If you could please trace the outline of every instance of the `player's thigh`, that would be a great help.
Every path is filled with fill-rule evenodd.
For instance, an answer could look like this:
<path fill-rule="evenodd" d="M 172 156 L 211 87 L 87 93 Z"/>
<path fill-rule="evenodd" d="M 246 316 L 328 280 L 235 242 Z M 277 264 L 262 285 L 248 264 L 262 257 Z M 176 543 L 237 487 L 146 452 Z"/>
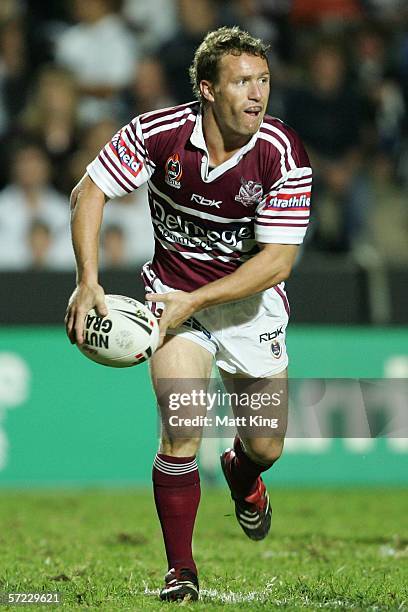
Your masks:
<path fill-rule="evenodd" d="M 183 456 L 195 454 L 200 443 L 203 425 L 203 419 L 206 415 L 206 394 L 211 374 L 213 359 L 212 354 L 201 346 L 190 340 L 176 336 L 167 336 L 164 344 L 153 356 L 150 363 L 151 377 L 161 418 L 161 452 Z"/>
<path fill-rule="evenodd" d="M 211 373 L 213 358 L 211 353 L 198 344 L 190 340 L 177 336 L 171 336 L 166 336 L 164 344 L 154 353 L 150 361 L 150 369 L 152 381 L 155 386 L 157 379 L 167 378 L 170 379 L 209 379 Z"/>
<path fill-rule="evenodd" d="M 287 428 L 288 410 L 288 387 L 287 370 L 265 378 L 255 378 L 229 374 L 220 370 L 226 391 L 231 394 L 231 406 L 239 424 L 237 430 L 248 454 L 253 460 L 262 463 L 269 464 L 279 458 L 283 449 L 284 440 Z"/>

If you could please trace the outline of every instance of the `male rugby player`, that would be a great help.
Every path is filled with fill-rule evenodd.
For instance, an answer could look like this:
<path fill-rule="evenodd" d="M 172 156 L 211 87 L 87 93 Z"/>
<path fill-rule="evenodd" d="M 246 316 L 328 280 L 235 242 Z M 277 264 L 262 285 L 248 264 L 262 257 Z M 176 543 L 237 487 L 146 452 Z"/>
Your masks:
<path fill-rule="evenodd" d="M 91 165 L 72 193 L 72 234 L 77 263 L 77 286 L 70 299 L 66 316 L 67 333 L 72 342 L 82 344 L 84 320 L 89 309 L 95 307 L 101 317 L 107 314 L 103 289 L 98 283 L 98 240 L 104 205 L 109 198 L 125 195 L 148 181 L 150 209 L 155 235 L 155 255 L 142 269 L 149 303 L 154 313 L 160 312 L 161 345 L 151 359 L 151 375 L 163 421 L 161 443 L 153 465 L 153 491 L 168 561 L 168 572 L 160 595 L 163 600 L 198 599 L 197 568 L 192 555 L 192 535 L 200 497 L 200 484 L 196 458 L 200 443 L 200 429 L 185 427 L 182 436 L 167 426 L 168 408 L 159 381 L 172 379 L 171 393 L 183 391 L 187 379 L 208 381 L 214 358 L 228 389 L 250 390 L 255 382 L 264 381 L 264 390 L 278 378 L 282 387 L 286 385 L 287 356 L 284 337 L 290 311 L 283 284 L 289 275 L 308 224 L 312 173 L 306 153 L 296 134 L 278 119 L 265 115 L 270 87 L 266 45 L 239 29 L 224 27 L 208 34 L 197 50 L 190 72 L 197 101 L 137 116 L 111 139 Z M 239 429 L 232 449 L 225 450 L 220 462 L 234 501 L 237 519 L 249 539 L 260 540 L 269 533 L 272 508 L 261 476 L 281 455 L 286 422 L 286 405 L 280 408 L 283 422 L 279 435 L 258 435 Z M 274 415 L 272 404 L 264 414 Z"/>

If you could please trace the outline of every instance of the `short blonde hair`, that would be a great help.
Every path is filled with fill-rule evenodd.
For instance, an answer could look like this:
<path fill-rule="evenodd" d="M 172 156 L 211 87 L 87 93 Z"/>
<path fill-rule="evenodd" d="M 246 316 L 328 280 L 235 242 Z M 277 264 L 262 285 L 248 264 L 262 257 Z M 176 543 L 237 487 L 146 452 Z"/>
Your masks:
<path fill-rule="evenodd" d="M 194 93 L 199 100 L 203 101 L 200 90 L 200 81 L 207 80 L 213 83 L 217 81 L 218 75 L 219 60 L 225 55 L 229 54 L 238 55 L 245 53 L 251 55 L 258 56 L 268 61 L 267 53 L 270 48 L 259 39 L 255 38 L 245 31 L 241 30 L 238 26 L 232 27 L 222 27 L 214 31 L 209 32 L 195 52 L 194 58 L 189 70 L 190 79 Z"/>

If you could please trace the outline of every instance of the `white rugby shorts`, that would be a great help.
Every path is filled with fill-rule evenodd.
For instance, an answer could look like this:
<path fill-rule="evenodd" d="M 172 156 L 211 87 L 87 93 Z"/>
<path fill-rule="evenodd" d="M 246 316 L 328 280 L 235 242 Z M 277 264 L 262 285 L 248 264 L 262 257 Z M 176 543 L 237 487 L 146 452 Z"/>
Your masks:
<path fill-rule="evenodd" d="M 201 346 L 213 355 L 219 368 L 231 374 L 239 374 L 256 378 L 262 378 L 281 373 L 289 365 L 285 342 L 286 330 L 289 318 L 289 306 L 283 283 L 261 293 L 236 301 L 214 306 L 201 310 L 177 328 L 167 330 L 167 334 L 186 338 Z M 148 262 L 143 268 L 142 275 L 146 292 L 164 293 L 177 290 L 162 283 L 156 274 L 152 271 Z M 163 303 L 147 301 L 147 305 L 158 318 L 164 307 Z"/>

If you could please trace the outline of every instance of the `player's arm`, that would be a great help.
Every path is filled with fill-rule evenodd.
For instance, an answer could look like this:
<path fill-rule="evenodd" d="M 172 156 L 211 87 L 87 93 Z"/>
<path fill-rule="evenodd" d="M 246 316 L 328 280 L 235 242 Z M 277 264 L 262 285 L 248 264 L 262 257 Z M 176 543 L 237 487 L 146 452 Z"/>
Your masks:
<path fill-rule="evenodd" d="M 73 245 L 77 264 L 77 286 L 70 298 L 65 319 L 67 334 L 72 343 L 82 343 L 84 322 L 87 312 L 94 306 L 100 316 L 105 316 L 107 312 L 104 296 L 104 292 L 98 281 L 98 253 L 99 235 L 106 196 L 90 177 L 86 174 L 74 189 L 71 195 L 71 228 Z"/>
<path fill-rule="evenodd" d="M 260 244 L 261 251 L 238 268 L 232 273 L 222 278 L 212 282 L 192 292 L 191 294 L 194 305 L 197 310 L 245 298 L 265 290 L 286 280 L 290 275 L 298 250 L 298 245 L 288 244 Z"/>
<path fill-rule="evenodd" d="M 146 294 L 146 299 L 150 301 L 159 301 L 165 303 L 166 307 L 160 323 L 161 339 L 164 338 L 167 328 L 174 328 L 178 326 L 193 314 L 205 308 L 245 298 L 269 288 L 280 283 L 289 277 L 297 254 L 298 245 L 290 244 L 260 244 L 261 251 L 242 265 L 232 273 L 222 278 L 212 282 L 190 293 L 181 291 L 162 294 Z"/>
<path fill-rule="evenodd" d="M 103 290 L 98 281 L 98 252 L 99 236 L 104 206 L 107 199 L 123 196 L 136 189 L 151 177 L 155 167 L 145 146 L 143 134 L 139 119 L 135 117 L 130 123 L 119 130 L 105 146 L 97 157 L 87 167 L 87 173 L 74 190 L 71 197 L 72 216 L 71 225 L 73 243 L 77 264 L 77 287 L 70 298 L 65 319 L 68 336 L 72 343 L 83 343 L 83 324 L 87 313 L 93 306 L 101 317 L 107 314 Z"/>

